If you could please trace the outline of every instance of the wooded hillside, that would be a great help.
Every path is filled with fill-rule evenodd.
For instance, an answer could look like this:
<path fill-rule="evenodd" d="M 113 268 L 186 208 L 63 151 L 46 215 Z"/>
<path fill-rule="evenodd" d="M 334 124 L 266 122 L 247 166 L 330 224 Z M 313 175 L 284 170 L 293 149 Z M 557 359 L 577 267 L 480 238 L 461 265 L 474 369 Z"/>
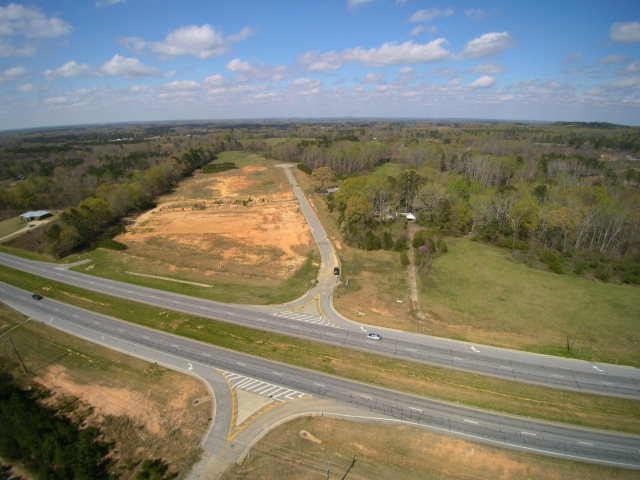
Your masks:
<path fill-rule="evenodd" d="M 298 163 L 304 171 L 312 173 L 319 191 L 339 187 L 327 200 L 336 213 L 346 240 L 361 249 L 404 248 L 401 230 L 392 226 L 405 219 L 397 213 L 412 213 L 428 233 L 421 250 L 426 256 L 434 251 L 436 241 L 448 235 L 468 235 L 519 252 L 524 262 L 542 262 L 554 271 L 640 284 L 640 128 L 598 123 L 520 124 L 509 123 L 329 121 L 325 122 L 294 122 L 137 124 L 5 134 L 0 137 L 0 210 L 5 218 L 30 209 L 61 209 L 60 220 L 45 232 L 49 251 L 59 257 L 97 242 L 110 229 L 114 233 L 124 215 L 149 208 L 157 196 L 171 189 L 180 179 L 214 160 L 220 151 L 248 150 L 279 160 Z"/>

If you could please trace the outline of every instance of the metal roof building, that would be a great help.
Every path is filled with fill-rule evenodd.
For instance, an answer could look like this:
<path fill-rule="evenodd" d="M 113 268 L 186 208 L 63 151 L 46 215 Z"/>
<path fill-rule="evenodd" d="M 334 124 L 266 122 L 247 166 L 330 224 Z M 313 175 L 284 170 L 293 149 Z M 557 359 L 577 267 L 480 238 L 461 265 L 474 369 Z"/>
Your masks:
<path fill-rule="evenodd" d="M 23 220 L 27 221 L 36 220 L 40 220 L 52 216 L 52 213 L 48 211 L 44 210 L 40 210 L 36 211 L 31 211 L 21 214 L 20 216 Z"/>

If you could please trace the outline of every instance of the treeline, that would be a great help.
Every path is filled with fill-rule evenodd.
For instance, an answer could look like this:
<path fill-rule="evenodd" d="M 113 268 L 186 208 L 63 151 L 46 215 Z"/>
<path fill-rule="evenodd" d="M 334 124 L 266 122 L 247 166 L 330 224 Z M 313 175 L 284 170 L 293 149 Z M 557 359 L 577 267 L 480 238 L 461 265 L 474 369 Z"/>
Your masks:
<path fill-rule="evenodd" d="M 203 165 L 216 172 L 233 166 L 210 163 L 221 152 L 231 150 L 253 151 L 277 160 L 297 163 L 302 171 L 315 173 L 319 190 L 340 185 L 334 204 L 348 241 L 363 248 L 385 248 L 399 239 L 386 237 L 388 224 L 397 212 L 413 212 L 419 223 L 443 235 L 473 234 L 477 238 L 518 250 L 547 251 L 539 258 L 565 258 L 575 253 L 594 256 L 635 258 L 638 244 L 638 190 L 640 186 L 640 137 L 638 128 L 591 124 L 540 125 L 472 122 L 269 122 L 193 123 L 96 127 L 76 132 L 53 131 L 45 134 L 0 139 L 0 171 L 10 172 L 13 180 L 0 188 L 0 209 L 7 217 L 29 209 L 64 209 L 60 222 L 47 233 L 55 255 L 60 256 L 94 243 L 128 213 L 152 207 L 156 197 L 173 187 L 182 178 Z M 28 172 L 21 181 L 14 178 L 21 171 Z"/>
<path fill-rule="evenodd" d="M 603 164 L 588 158 L 554 155 L 542 161 L 533 169 L 523 160 L 510 156 L 498 157 L 475 152 L 467 152 L 448 160 L 439 155 L 427 157 L 418 169 L 399 164 L 386 165 L 369 175 L 361 175 L 340 180 L 330 167 L 321 167 L 312 172 L 319 190 L 340 186 L 329 198 L 329 206 L 335 212 L 346 241 L 361 249 L 394 248 L 400 238 L 388 238 L 393 224 L 405 218 L 402 214 L 412 213 L 418 223 L 436 235 L 462 235 L 473 234 L 475 238 L 530 255 L 560 273 L 591 274 L 602 280 L 615 279 L 630 283 L 640 283 L 640 200 L 633 192 L 623 187 L 615 176 L 609 177 Z"/>
<path fill-rule="evenodd" d="M 95 195 L 82 200 L 77 207 L 70 207 L 61 212 L 58 220 L 46 232 L 52 254 L 58 257 L 63 257 L 78 249 L 95 243 L 99 238 L 109 234 L 109 227 L 116 224 L 123 217 L 132 212 L 153 208 L 157 197 L 173 188 L 179 180 L 213 160 L 210 155 L 206 154 L 200 149 L 190 149 L 178 159 L 172 158 L 164 161 L 143 171 L 136 172 L 124 181 L 116 183 L 103 183 L 96 188 Z"/>
<path fill-rule="evenodd" d="M 110 478 L 108 468 L 110 464 L 107 456 L 111 447 L 99 439 L 100 431 L 90 427 L 83 428 L 80 422 L 74 422 L 37 402 L 44 392 L 36 390 L 25 391 L 17 387 L 8 375 L 0 373 L 0 423 L 2 430 L 0 437 L 0 456 L 11 463 L 20 465 L 41 480 L 74 480 L 83 479 L 90 480 Z"/>

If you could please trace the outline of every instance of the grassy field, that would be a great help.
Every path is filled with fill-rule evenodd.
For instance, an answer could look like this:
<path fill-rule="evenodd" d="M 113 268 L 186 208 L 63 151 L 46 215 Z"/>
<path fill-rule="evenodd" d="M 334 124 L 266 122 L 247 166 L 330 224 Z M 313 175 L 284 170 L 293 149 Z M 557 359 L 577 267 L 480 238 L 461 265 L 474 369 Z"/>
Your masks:
<path fill-rule="evenodd" d="M 0 222 L 0 238 L 11 234 L 26 226 L 27 222 L 23 220 L 19 217 L 14 217 Z"/>
<path fill-rule="evenodd" d="M 169 471 L 183 474 L 189 470 L 200 454 L 199 443 L 208 426 L 211 406 L 210 401 L 194 403 L 198 399 L 210 399 L 207 388 L 196 379 L 116 352 L 65 334 L 38 322 L 28 321 L 26 317 L 0 303 L 0 369 L 14 376 L 25 389 L 35 384 L 43 385 L 54 394 L 47 400 L 47 404 L 67 403 L 67 399 L 74 397 L 81 401 L 72 412 L 67 408 L 66 413 L 74 416 L 84 412 L 87 424 L 100 428 L 105 441 L 112 443 L 116 463 L 113 468 L 114 478 L 135 479 L 136 466 L 145 459 L 161 458 L 169 464 Z"/>
<path fill-rule="evenodd" d="M 288 480 L 330 479 L 370 480 L 503 480 L 526 479 L 565 480 L 637 479 L 637 472 L 562 460 L 507 450 L 469 442 L 403 426 L 387 426 L 355 423 L 321 417 L 293 420 L 271 432 L 253 448 L 245 462 L 228 470 L 220 480 L 269 480 L 282 477 Z M 299 434 L 303 429 L 323 442 L 318 444 L 302 439 Z"/>
<path fill-rule="evenodd" d="M 1 266 L 0 273 L 5 281 L 29 290 L 85 308 L 153 328 L 238 351 L 368 383 L 439 399 L 502 412 L 574 424 L 635 433 L 640 433 L 640 401 L 614 398 L 550 389 L 474 375 L 439 368 L 416 365 L 370 354 L 357 352 L 236 326 L 114 298 L 36 277 Z"/>
<path fill-rule="evenodd" d="M 428 326 L 430 333 L 435 335 L 535 352 L 640 366 L 640 287 L 629 285 L 616 285 L 550 273 L 510 261 L 508 252 L 465 239 L 449 239 L 448 253 L 435 261 L 428 276 L 422 278 L 421 300 L 432 321 Z M 571 352 L 567 347 L 567 338 L 572 345 Z"/>
<path fill-rule="evenodd" d="M 618 285 L 582 279 L 536 269 L 510 260 L 509 252 L 464 238 L 445 238 L 448 252 L 434 261 L 429 272 L 417 275 L 421 316 L 413 309 L 410 301 L 407 269 L 401 265 L 399 253 L 382 251 L 364 252 L 341 244 L 335 218 L 328 212 L 322 198 L 316 197 L 314 204 L 329 234 L 337 245 L 344 277 L 350 280 L 348 286 L 344 284 L 337 289 L 334 304 L 343 315 L 364 323 L 477 343 L 533 352 L 640 367 L 640 287 L 631 285 Z M 567 340 L 572 348 L 567 350 Z"/>

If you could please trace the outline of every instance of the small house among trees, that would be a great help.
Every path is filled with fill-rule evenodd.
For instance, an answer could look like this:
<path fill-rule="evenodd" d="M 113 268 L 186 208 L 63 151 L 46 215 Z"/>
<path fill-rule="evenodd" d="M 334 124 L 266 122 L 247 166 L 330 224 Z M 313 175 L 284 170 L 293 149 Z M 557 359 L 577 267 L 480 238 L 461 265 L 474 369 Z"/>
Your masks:
<path fill-rule="evenodd" d="M 52 216 L 52 213 L 48 211 L 44 210 L 40 210 L 36 211 L 31 211 L 24 213 L 20 215 L 21 219 L 25 220 L 26 221 L 41 220 Z"/>

